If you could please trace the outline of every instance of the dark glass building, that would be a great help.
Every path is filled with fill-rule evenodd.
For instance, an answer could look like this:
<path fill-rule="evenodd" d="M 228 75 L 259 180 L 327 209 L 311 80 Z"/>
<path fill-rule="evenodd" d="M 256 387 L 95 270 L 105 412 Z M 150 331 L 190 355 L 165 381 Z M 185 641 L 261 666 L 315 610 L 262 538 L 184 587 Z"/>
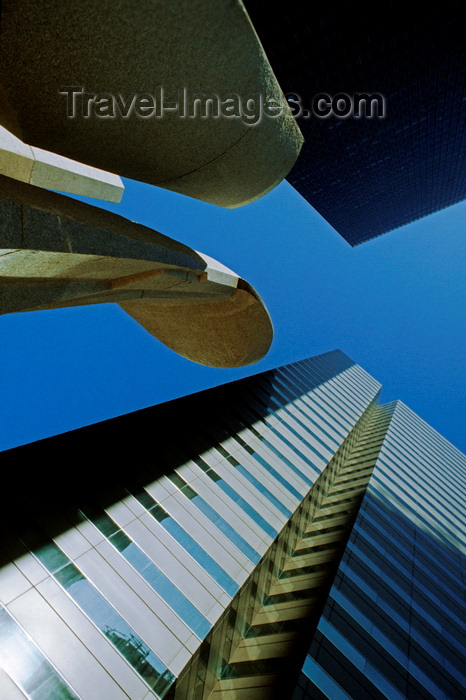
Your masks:
<path fill-rule="evenodd" d="M 463 682 L 461 621 L 464 617 L 464 514 L 460 486 L 465 481 L 466 458 L 400 402 L 378 406 L 380 384 L 338 350 L 132 414 L 3 453 L 3 485 L 0 514 L 0 697 L 10 700 L 124 700 L 252 700 L 397 698 L 447 699 L 460 697 Z"/>
<path fill-rule="evenodd" d="M 305 140 L 300 156 L 287 179 L 316 210 L 353 246 L 458 202 L 466 197 L 466 133 L 462 108 L 466 98 L 464 44 L 465 28 L 461 3 L 449 1 L 429 5 L 413 2 L 360 3 L 356 2 L 310 3 L 294 0 L 284 3 L 277 0 L 246 0 L 247 9 L 284 93 L 289 96 Z M 327 118 L 318 118 L 312 111 L 313 100 L 321 93 L 332 98 L 344 92 L 355 109 L 351 115 L 344 103 L 339 104 L 344 117 L 336 116 L 333 108 Z M 359 108 L 353 96 L 366 93 L 382 95 L 385 101 L 384 118 L 365 118 L 363 105 Z M 297 97 L 301 99 L 303 114 L 298 117 Z M 329 110 L 321 103 L 323 113 Z"/>

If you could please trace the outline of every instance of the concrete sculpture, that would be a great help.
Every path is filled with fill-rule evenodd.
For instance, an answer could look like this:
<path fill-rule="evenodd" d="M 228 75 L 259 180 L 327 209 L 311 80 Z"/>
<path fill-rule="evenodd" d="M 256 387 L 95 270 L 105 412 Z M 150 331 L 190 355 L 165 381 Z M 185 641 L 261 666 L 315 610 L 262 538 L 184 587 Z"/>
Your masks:
<path fill-rule="evenodd" d="M 190 360 L 214 367 L 236 367 L 254 363 L 263 357 L 269 348 L 274 333 L 265 305 L 249 284 L 219 263 L 162 234 L 90 205 L 0 175 L 0 313 L 51 309 L 87 304 L 115 302 L 164 344 Z"/>
<path fill-rule="evenodd" d="M 99 0 L 82 0 L 78 4 L 61 0 L 4 0 L 1 12 L 0 56 L 0 123 L 25 142 L 97 168 L 162 187 L 224 207 L 235 207 L 257 199 L 278 184 L 292 167 L 301 149 L 302 138 L 241 0 L 178 0 L 171 2 L 148 0 Z"/>
<path fill-rule="evenodd" d="M 31 147 L 24 143 L 5 128 L 0 125 L 0 174 L 5 175 L 36 186 L 88 197 L 119 203 L 123 194 L 124 186 L 119 176 L 74 161 L 36 147 Z"/>

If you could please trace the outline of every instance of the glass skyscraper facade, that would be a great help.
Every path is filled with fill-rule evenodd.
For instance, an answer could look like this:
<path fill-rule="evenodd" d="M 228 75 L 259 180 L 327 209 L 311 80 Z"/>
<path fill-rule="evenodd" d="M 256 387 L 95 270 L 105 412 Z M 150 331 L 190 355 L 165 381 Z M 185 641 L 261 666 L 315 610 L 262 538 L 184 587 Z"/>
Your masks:
<path fill-rule="evenodd" d="M 392 0 L 382 3 L 339 2 L 310 4 L 297 0 L 246 0 L 245 5 L 283 91 L 288 96 L 305 141 L 299 157 L 287 179 L 308 202 L 353 246 L 418 219 L 466 198 L 466 179 L 465 164 L 466 134 L 461 122 L 461 105 L 466 97 L 465 87 L 464 28 L 461 2 L 450 0 L 425 8 L 416 3 L 400 3 Z M 383 111 L 378 100 L 378 117 L 367 118 L 368 110 L 356 95 L 377 95 L 386 101 Z M 325 118 L 317 117 L 314 102 L 318 95 L 326 96 L 327 105 L 322 104 Z M 329 107 L 331 98 L 343 96 L 339 112 Z"/>
<path fill-rule="evenodd" d="M 396 402 L 379 407 L 382 432 L 373 435 L 373 446 L 378 453 L 370 480 L 292 699 L 323 698 L 400 699 L 433 700 L 462 697 L 466 686 L 464 630 L 465 620 L 465 506 L 464 502 L 466 463 L 464 456 L 401 402 Z"/>
<path fill-rule="evenodd" d="M 402 404 L 377 405 L 381 385 L 340 351 L 334 351 L 126 416 L 3 453 L 6 476 L 2 505 L 2 552 L 0 578 L 0 697 L 10 699 L 109 698 L 189 700 L 247 700 L 261 698 L 459 697 L 461 686 L 461 616 L 464 605 L 459 484 L 465 477 L 465 457 Z M 45 456 L 48 469 L 32 469 L 26 484 L 16 464 L 39 464 Z M 79 459 L 80 470 L 66 469 L 69 454 Z"/>

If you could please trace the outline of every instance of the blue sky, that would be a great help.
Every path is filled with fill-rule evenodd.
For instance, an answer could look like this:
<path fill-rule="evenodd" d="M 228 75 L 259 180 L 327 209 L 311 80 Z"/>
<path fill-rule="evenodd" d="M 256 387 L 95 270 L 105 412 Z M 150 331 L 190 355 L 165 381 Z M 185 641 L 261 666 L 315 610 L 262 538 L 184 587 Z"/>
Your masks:
<path fill-rule="evenodd" d="M 119 206 L 86 200 L 151 227 L 219 260 L 251 283 L 261 295 L 271 314 L 275 331 L 273 346 L 262 362 L 235 371 L 202 367 L 179 357 L 162 345 L 114 304 L 0 316 L 1 373 L 0 380 L 2 388 L 0 446 L 3 450 L 122 414 L 339 347 L 383 384 L 382 401 L 400 399 L 464 452 L 466 445 L 464 430 L 466 296 L 465 291 L 466 250 L 465 241 L 466 201 L 352 249 L 288 183 L 284 182 L 259 201 L 235 210 L 226 210 L 144 184 L 125 180 L 126 190 Z"/>

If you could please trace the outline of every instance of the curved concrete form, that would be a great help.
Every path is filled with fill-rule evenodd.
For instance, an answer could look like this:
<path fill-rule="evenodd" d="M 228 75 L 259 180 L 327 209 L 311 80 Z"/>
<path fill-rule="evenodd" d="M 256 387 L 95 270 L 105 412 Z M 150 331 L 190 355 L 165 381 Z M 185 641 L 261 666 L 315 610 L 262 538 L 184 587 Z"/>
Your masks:
<path fill-rule="evenodd" d="M 273 334 L 272 324 L 263 302 L 249 284 L 219 263 L 162 234 L 111 213 L 63 196 L 0 175 L 0 313 L 41 310 L 115 301 L 150 333 L 176 352 L 194 362 L 220 368 L 245 366 L 260 360 L 269 349 Z"/>
<path fill-rule="evenodd" d="M 26 143 L 119 175 L 153 184 L 224 207 L 236 207 L 257 199 L 278 184 L 288 174 L 300 151 L 302 138 L 271 68 L 241 0 L 121 0 L 82 0 L 78 3 L 67 0 L 3 0 L 0 39 L 0 122 Z"/>

